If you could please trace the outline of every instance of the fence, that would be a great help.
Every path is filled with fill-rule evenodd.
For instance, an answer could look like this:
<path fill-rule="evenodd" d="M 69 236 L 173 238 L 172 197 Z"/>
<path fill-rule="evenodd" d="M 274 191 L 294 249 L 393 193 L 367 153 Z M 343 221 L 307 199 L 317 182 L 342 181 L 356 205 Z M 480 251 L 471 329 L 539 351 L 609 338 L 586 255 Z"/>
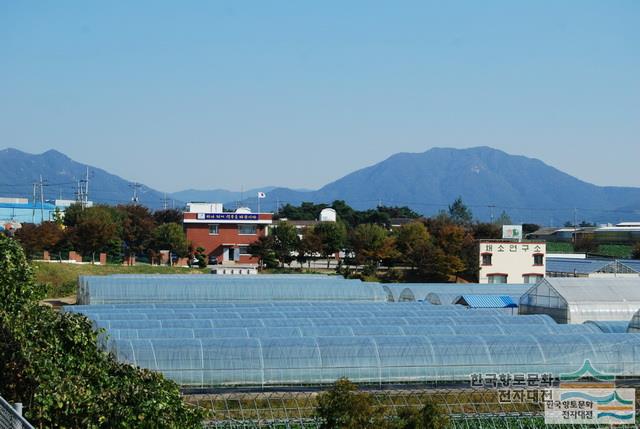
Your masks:
<path fill-rule="evenodd" d="M 0 429 L 34 429 L 32 425 L 23 417 L 7 402 L 0 396 Z"/>
<path fill-rule="evenodd" d="M 391 418 L 404 408 L 419 409 L 426 401 L 438 405 L 441 411 L 449 416 L 449 429 L 544 429 L 544 406 L 542 402 L 525 400 L 526 395 L 521 402 L 504 402 L 500 399 L 498 391 L 490 389 L 441 389 L 427 389 L 373 390 L 369 391 L 374 405 L 383 409 L 386 416 Z M 186 395 L 185 401 L 206 410 L 209 416 L 204 426 L 209 429 L 319 429 L 322 421 L 315 415 L 318 391 L 263 391 L 261 392 L 239 392 L 208 395 Z M 567 429 L 589 429 L 594 425 L 562 425 Z M 625 427 L 638 427 L 634 425 Z"/>

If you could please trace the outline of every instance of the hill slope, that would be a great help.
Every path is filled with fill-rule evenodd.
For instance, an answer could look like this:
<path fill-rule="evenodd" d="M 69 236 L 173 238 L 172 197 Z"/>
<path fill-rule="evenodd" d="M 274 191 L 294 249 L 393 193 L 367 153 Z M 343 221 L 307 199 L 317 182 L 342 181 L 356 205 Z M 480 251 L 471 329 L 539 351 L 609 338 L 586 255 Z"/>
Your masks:
<path fill-rule="evenodd" d="M 50 150 L 41 154 L 29 154 L 16 149 L 9 148 L 0 151 L 0 196 L 15 197 L 25 197 L 31 199 L 33 190 L 32 183 L 38 181 L 41 175 L 46 182 L 44 190 L 45 199 L 75 199 L 75 193 L 77 186 L 77 181 L 85 178 L 87 165 L 75 161 L 55 150 Z M 115 175 L 111 174 L 100 168 L 89 166 L 89 199 L 95 202 L 112 204 L 125 203 L 129 202 L 133 194 L 132 183 Z M 142 185 L 138 190 L 139 202 L 153 208 L 157 208 L 162 206 L 163 193 Z"/>
<path fill-rule="evenodd" d="M 577 179 L 536 159 L 512 155 L 486 146 L 467 149 L 434 148 L 422 153 L 398 153 L 379 163 L 356 171 L 328 184 L 317 191 L 301 192 L 280 188 L 270 191 L 270 202 L 275 199 L 296 204 L 302 201 L 329 202 L 338 199 L 344 200 L 354 207 L 362 209 L 373 207 L 380 203 L 387 205 L 406 205 L 423 214 L 432 214 L 444 209 L 458 196 L 471 207 L 475 215 L 483 219 L 489 219 L 492 210 L 496 217 L 504 210 L 516 221 L 535 222 L 546 224 L 560 224 L 574 219 L 574 207 L 579 221 L 584 220 L 615 222 L 620 220 L 640 218 L 640 188 L 600 187 Z"/>

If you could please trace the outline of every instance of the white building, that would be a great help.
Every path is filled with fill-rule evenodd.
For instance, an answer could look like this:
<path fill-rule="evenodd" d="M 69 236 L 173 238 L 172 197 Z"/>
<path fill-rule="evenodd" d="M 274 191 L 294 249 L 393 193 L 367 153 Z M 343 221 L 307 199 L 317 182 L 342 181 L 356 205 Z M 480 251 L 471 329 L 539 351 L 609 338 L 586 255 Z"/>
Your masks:
<path fill-rule="evenodd" d="M 545 264 L 546 244 L 542 242 L 525 242 L 501 240 L 479 241 L 479 283 L 535 283 L 545 277 Z"/>

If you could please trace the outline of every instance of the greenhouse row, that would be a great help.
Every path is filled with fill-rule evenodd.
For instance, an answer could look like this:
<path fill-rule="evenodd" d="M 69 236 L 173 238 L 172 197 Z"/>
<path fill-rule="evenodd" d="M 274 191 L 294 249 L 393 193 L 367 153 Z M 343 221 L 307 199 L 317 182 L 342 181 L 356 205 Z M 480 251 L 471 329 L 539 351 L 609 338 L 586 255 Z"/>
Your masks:
<path fill-rule="evenodd" d="M 83 276 L 79 277 L 78 304 L 172 303 L 244 302 L 297 301 L 395 302 L 416 301 L 429 301 L 435 304 L 452 304 L 455 298 L 467 294 L 506 295 L 517 301 L 532 285 L 520 284 L 389 284 L 370 283 L 333 276 L 296 275 L 292 276 L 272 275 L 246 276 L 185 275 L 114 275 L 110 276 Z"/>
<path fill-rule="evenodd" d="M 337 378 L 344 377 L 359 383 L 394 383 L 448 381 L 469 381 L 470 374 L 503 373 L 518 373 L 551 374 L 555 377 L 581 369 L 587 359 L 598 371 L 619 376 L 640 376 L 640 336 L 632 334 L 558 334 L 554 335 L 455 335 L 328 337 L 206 339 L 122 339 L 109 341 L 109 349 L 119 360 L 143 367 L 160 371 L 183 386 L 215 387 L 220 386 L 243 386 L 314 385 L 334 382 Z"/>

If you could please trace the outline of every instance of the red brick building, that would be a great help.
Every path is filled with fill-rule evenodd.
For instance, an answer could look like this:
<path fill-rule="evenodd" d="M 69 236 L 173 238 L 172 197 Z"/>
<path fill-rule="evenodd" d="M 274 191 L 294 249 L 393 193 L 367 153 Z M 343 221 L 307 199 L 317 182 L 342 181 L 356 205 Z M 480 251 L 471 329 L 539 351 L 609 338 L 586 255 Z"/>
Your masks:
<path fill-rule="evenodd" d="M 251 213 L 247 208 L 241 208 L 233 212 L 224 212 L 222 204 L 214 203 L 189 203 L 183 217 L 183 222 L 187 239 L 193 243 L 194 248 L 203 247 L 211 262 L 214 258 L 219 263 L 257 264 L 258 260 L 250 255 L 248 251 L 248 246 L 262 236 L 266 235 L 268 225 L 272 224 L 273 215 L 269 213 Z"/>

